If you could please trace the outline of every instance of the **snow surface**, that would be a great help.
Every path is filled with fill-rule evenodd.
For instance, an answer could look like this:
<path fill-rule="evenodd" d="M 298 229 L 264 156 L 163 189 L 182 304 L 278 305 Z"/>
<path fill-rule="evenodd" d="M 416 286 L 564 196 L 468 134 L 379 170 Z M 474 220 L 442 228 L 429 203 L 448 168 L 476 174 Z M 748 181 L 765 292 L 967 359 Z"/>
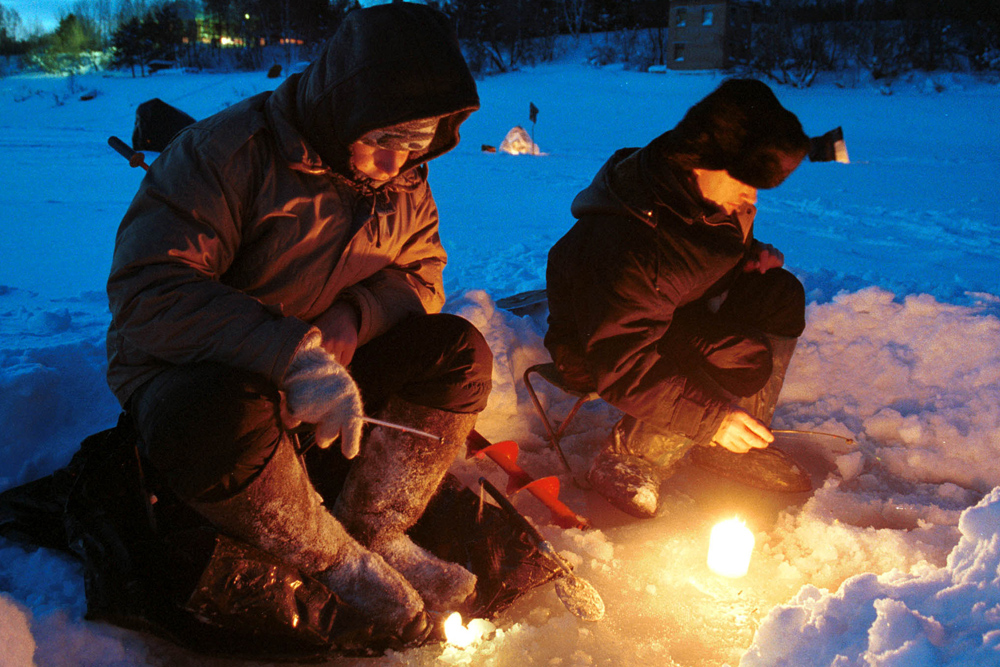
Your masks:
<path fill-rule="evenodd" d="M 805 90 L 777 88 L 778 96 L 815 136 L 841 124 L 853 164 L 805 164 L 778 189 L 760 193 L 757 236 L 780 247 L 809 294 L 808 324 L 790 368 L 774 427 L 823 432 L 828 436 L 780 436 L 816 476 L 816 494 L 783 498 L 735 487 L 684 468 L 666 485 L 663 511 L 651 521 L 632 520 L 575 485 L 548 446 L 520 378 L 527 365 L 549 359 L 541 343 L 545 313 L 518 317 L 495 307 L 498 298 L 544 286 L 546 250 L 570 227 L 569 202 L 618 146 L 646 144 L 722 80 L 711 73 L 648 74 L 588 66 L 570 56 L 556 63 L 479 81 L 483 108 L 466 122 L 460 147 L 431 164 L 431 178 L 451 259 L 446 274 L 448 309 L 478 324 L 495 352 L 494 392 L 477 428 L 491 440 L 515 439 L 523 449 L 518 463 L 535 476 L 560 474 L 563 500 L 594 523 L 588 531 L 558 529 L 531 496 L 513 499 L 604 598 L 608 616 L 597 624 L 570 616 L 549 585 L 527 596 L 497 620 L 496 635 L 467 649 L 435 646 L 364 661 L 341 659 L 335 665 L 487 665 L 880 666 L 983 665 L 1000 663 L 1000 306 L 998 179 L 1000 165 L 1000 86 L 958 75 L 913 75 L 888 87 L 865 82 L 847 88 L 828 80 Z M 156 96 L 199 118 L 276 84 L 261 74 L 160 74 L 141 80 L 113 74 L 60 78 L 21 75 L 0 80 L 0 148 L 5 163 L 0 218 L 0 489 L 29 481 L 65 464 L 85 435 L 112 426 L 119 410 L 104 381 L 105 281 L 118 221 L 142 176 L 105 144 L 109 134 L 130 138 L 136 104 Z M 223 665 L 147 636 L 86 620 L 81 567 L 67 556 L 0 541 L 0 665 Z M 732 581 L 712 574 L 704 564 L 712 524 L 736 515 L 754 530 L 757 547 L 747 576 Z M 587 404 L 564 440 L 574 470 L 583 472 L 618 414 L 601 401 Z M 481 144 L 497 145 L 515 124 L 532 130 L 543 157 L 480 152 Z M 482 473 L 501 486 L 507 479 L 491 461 L 458 461 L 452 470 L 471 483 Z M 558 418 L 567 413 L 573 400 L 544 385 L 541 398 Z M 534 129 L 527 118 L 529 101 L 541 109 Z"/>

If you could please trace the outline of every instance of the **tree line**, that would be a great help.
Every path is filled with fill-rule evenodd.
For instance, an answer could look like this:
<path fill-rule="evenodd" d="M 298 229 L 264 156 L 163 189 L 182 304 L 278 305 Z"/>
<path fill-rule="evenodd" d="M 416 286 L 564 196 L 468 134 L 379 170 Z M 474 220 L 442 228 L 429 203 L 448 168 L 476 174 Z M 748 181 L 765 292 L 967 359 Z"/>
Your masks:
<path fill-rule="evenodd" d="M 0 55 L 23 58 L 27 63 L 55 71 L 82 66 L 129 68 L 143 74 L 160 62 L 198 68 L 216 66 L 223 57 L 238 67 L 255 69 L 269 66 L 277 58 L 307 57 L 333 32 L 346 13 L 358 6 L 358 0 L 78 0 L 49 35 L 24 27 L 16 12 L 0 4 Z M 860 68 L 880 79 L 913 69 L 1000 70 L 1000 1 L 991 0 L 749 0 L 753 13 L 750 58 L 739 66 L 751 72 L 798 85 L 808 85 L 818 72 Z M 590 57 L 595 63 L 622 62 L 637 69 L 664 63 L 670 10 L 685 4 L 682 0 L 427 0 L 452 19 L 474 72 L 504 71 L 555 57 L 559 37 L 599 34 Z"/>
<path fill-rule="evenodd" d="M 269 59 L 306 55 L 332 33 L 347 12 L 359 6 L 357 0 L 116 0 L 77 0 L 61 18 L 56 29 L 49 33 L 25 26 L 17 12 L 0 4 L 0 56 L 17 57 L 28 67 L 36 66 L 49 71 L 73 71 L 85 68 L 127 68 L 144 76 L 150 69 L 169 64 L 200 69 L 226 64 L 246 69 L 257 69 L 270 65 Z"/>
<path fill-rule="evenodd" d="M 1000 0 L 748 0 L 752 13 L 750 57 L 738 66 L 749 73 L 799 85 L 808 85 L 818 72 L 863 69 L 877 78 L 894 76 L 904 71 L 945 69 L 1000 72 Z M 596 63 L 622 62 L 637 69 L 664 64 L 670 11 L 688 4 L 682 0 L 438 0 L 440 8 L 454 18 L 474 68 L 500 71 L 552 57 L 556 36 L 601 33 L 607 37 L 595 44 L 591 59 Z"/>

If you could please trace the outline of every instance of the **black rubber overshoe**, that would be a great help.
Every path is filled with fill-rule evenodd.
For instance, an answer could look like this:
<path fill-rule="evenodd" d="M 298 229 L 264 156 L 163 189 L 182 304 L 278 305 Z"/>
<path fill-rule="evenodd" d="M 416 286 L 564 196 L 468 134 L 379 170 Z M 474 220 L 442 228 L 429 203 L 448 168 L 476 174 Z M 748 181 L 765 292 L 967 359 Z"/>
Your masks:
<path fill-rule="evenodd" d="M 812 490 L 811 480 L 807 472 L 794 461 L 789 455 L 774 447 L 754 449 L 742 454 L 732 452 L 719 445 L 695 446 L 689 452 L 690 463 L 719 475 L 758 489 L 782 493 L 798 493 Z"/>

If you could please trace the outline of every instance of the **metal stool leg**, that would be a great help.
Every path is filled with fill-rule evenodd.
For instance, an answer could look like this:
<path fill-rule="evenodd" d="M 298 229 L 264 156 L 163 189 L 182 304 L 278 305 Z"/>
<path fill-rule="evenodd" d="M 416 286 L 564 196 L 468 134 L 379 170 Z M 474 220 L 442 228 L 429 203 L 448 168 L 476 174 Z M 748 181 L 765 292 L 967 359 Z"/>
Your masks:
<path fill-rule="evenodd" d="M 534 406 L 541 419 L 550 443 L 557 453 L 566 470 L 573 475 L 574 481 L 580 488 L 589 488 L 589 484 L 578 479 L 575 472 L 569 463 L 561 446 L 561 439 L 570 423 L 584 403 L 599 397 L 593 393 L 580 394 L 560 385 L 556 379 L 557 373 L 554 368 L 554 364 L 540 364 L 528 368 L 523 375 L 524 382 Z M 540 401 L 530 379 L 532 373 L 537 374 L 554 386 L 567 393 L 578 396 L 577 400 L 571 410 L 557 428 L 554 427 Z"/>

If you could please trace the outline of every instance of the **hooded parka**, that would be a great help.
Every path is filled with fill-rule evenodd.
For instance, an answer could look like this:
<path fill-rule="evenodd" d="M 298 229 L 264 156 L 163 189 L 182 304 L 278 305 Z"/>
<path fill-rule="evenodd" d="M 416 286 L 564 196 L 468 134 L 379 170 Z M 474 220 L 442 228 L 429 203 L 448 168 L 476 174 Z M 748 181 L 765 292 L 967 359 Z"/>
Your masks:
<path fill-rule="evenodd" d="M 351 12 L 315 62 L 271 92 L 259 94 L 184 129 L 152 164 L 119 228 L 108 287 L 112 321 L 108 332 L 109 384 L 123 405 L 136 388 L 172 365 L 211 361 L 258 373 L 279 385 L 295 351 L 313 328 L 312 323 L 338 300 L 349 300 L 360 314 L 360 346 L 412 314 L 439 312 L 444 302 L 442 272 L 447 258 L 439 238 L 437 209 L 427 182 L 427 162 L 457 145 L 460 125 L 479 105 L 474 81 L 442 15 L 423 5 L 403 4 Z M 412 153 L 397 177 L 386 184 L 365 182 L 350 174 L 349 146 L 368 131 L 416 119 L 440 117 L 434 139 L 424 152 Z"/>
<path fill-rule="evenodd" d="M 652 150 L 628 148 L 617 151 L 573 202 L 570 210 L 578 222 L 549 251 L 547 273 L 549 328 L 544 341 L 557 364 L 568 376 L 587 379 L 605 400 L 638 420 L 707 444 L 722 422 L 730 403 L 722 393 L 691 371 L 703 357 L 719 354 L 738 360 L 761 379 L 770 372 L 771 355 L 764 336 L 735 328 L 701 326 L 712 317 L 711 300 L 727 292 L 741 275 L 754 243 L 752 224 L 757 209 L 748 204 L 731 215 L 701 197 L 690 173 L 676 168 L 651 167 Z"/>

